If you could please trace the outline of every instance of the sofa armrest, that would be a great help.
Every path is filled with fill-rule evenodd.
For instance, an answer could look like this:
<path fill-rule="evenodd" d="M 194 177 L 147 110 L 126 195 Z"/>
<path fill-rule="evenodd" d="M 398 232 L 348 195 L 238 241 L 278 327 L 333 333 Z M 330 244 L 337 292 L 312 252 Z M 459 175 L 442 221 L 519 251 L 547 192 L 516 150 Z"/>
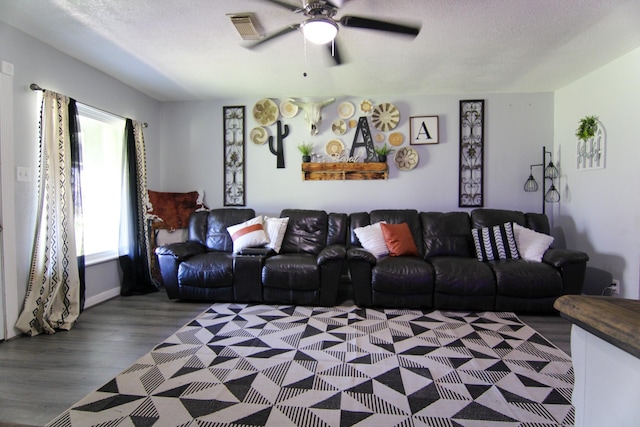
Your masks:
<path fill-rule="evenodd" d="M 182 261 L 195 255 L 206 252 L 206 247 L 196 242 L 189 241 L 187 242 L 179 242 L 161 246 L 156 248 L 155 253 L 156 253 L 161 277 L 169 298 L 174 299 L 180 298 L 178 279 L 178 267 Z"/>
<path fill-rule="evenodd" d="M 321 265 L 331 260 L 342 260 L 346 258 L 346 248 L 342 245 L 337 244 L 324 247 L 319 253 L 317 259 L 317 264 Z"/>
<path fill-rule="evenodd" d="M 586 253 L 579 251 L 558 248 L 554 248 L 546 251 L 543 257 L 543 261 L 559 270 L 563 281 L 563 294 L 580 294 L 582 291 L 586 270 L 586 265 L 589 258 Z"/>
<path fill-rule="evenodd" d="M 179 242 L 161 246 L 156 248 L 155 253 L 159 256 L 170 256 L 179 261 L 181 261 L 192 256 L 206 252 L 206 247 L 196 242 L 188 241 L 186 242 Z"/>
<path fill-rule="evenodd" d="M 579 251 L 567 249 L 551 248 L 546 251 L 543 256 L 543 262 L 551 265 L 557 268 L 561 268 L 569 264 L 578 264 L 585 263 L 590 259 L 586 253 Z"/>
<path fill-rule="evenodd" d="M 370 252 L 363 249 L 359 247 L 350 247 L 347 251 L 347 259 L 350 261 L 363 261 L 367 262 L 372 265 L 376 265 L 377 261 L 374 255 Z"/>

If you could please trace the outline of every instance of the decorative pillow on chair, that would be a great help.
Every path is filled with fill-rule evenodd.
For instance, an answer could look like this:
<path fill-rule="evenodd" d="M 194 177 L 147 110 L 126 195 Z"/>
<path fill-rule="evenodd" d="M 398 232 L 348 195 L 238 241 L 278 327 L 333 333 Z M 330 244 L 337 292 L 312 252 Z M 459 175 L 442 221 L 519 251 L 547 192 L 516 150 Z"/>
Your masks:
<path fill-rule="evenodd" d="M 381 227 L 382 221 L 374 224 L 362 227 L 358 227 L 353 230 L 356 236 L 365 250 L 372 253 L 376 258 L 380 258 L 389 254 L 389 252 L 382 233 Z"/>
<path fill-rule="evenodd" d="M 519 259 L 520 257 L 514 236 L 513 229 L 513 224 L 510 222 L 504 224 L 491 227 L 476 228 L 472 229 L 472 234 L 476 251 L 476 255 L 479 261 L 487 261 L 499 259 Z"/>
<path fill-rule="evenodd" d="M 553 237 L 527 228 L 514 223 L 513 228 L 514 235 L 520 256 L 526 260 L 541 262 L 543 256 L 546 251 L 554 241 Z"/>
<path fill-rule="evenodd" d="M 418 256 L 418 250 L 413 238 L 412 234 L 407 223 L 400 223 L 398 224 L 381 224 L 381 228 L 387 248 L 389 249 L 390 256 Z"/>
<path fill-rule="evenodd" d="M 269 239 L 264 230 L 262 215 L 254 218 L 243 223 L 228 227 L 227 229 L 233 241 L 233 252 L 238 253 L 243 249 L 249 247 L 258 247 L 269 243 Z"/>
<path fill-rule="evenodd" d="M 288 217 L 280 218 L 264 217 L 264 227 L 269 239 L 269 243 L 265 246 L 272 249 L 277 253 L 279 253 L 281 248 L 284 237 L 288 223 L 289 219 Z"/>

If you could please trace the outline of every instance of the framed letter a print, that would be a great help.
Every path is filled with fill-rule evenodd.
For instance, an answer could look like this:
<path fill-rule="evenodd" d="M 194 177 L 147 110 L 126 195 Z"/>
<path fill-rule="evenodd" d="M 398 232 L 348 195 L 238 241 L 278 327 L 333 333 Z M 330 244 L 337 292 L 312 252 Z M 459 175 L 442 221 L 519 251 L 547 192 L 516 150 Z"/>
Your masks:
<path fill-rule="evenodd" d="M 435 144 L 439 143 L 439 125 L 438 116 L 420 116 L 416 117 L 410 117 L 410 145 Z"/>

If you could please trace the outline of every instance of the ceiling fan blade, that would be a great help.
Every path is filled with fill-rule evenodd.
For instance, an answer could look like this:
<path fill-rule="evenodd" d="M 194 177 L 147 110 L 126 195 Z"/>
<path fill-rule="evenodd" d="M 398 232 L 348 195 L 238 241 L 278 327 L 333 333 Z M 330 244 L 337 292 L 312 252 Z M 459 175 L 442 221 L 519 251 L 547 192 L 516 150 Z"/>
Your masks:
<path fill-rule="evenodd" d="M 279 31 L 265 37 L 265 38 L 258 40 L 258 41 L 247 46 L 250 50 L 272 40 L 276 38 L 297 30 L 300 28 L 300 24 L 294 24 L 284 28 Z"/>
<path fill-rule="evenodd" d="M 264 1 L 269 2 L 288 9 L 294 11 L 300 11 L 303 9 L 298 5 L 292 5 L 286 2 L 278 0 L 261 0 Z"/>
<path fill-rule="evenodd" d="M 354 16 L 344 16 L 339 21 L 343 26 L 377 30 L 410 35 L 417 36 L 420 31 L 420 27 L 411 26 L 393 23 L 389 22 Z"/>
<path fill-rule="evenodd" d="M 328 49 L 329 55 L 331 55 L 335 63 L 335 65 L 342 65 L 343 63 L 338 46 L 338 44 L 337 39 L 334 39 L 333 43 L 327 43 L 326 45 Z"/>

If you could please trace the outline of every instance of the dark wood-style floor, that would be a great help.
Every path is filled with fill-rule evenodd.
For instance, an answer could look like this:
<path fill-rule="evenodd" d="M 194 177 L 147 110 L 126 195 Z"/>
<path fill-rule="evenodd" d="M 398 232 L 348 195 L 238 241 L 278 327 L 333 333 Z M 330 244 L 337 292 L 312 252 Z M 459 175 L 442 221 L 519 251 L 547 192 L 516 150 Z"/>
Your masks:
<path fill-rule="evenodd" d="M 84 311 L 74 329 L 50 335 L 18 338 L 0 343 L 0 426 L 42 426 L 54 418 L 89 393 L 100 387 L 208 307 L 209 303 L 170 301 L 163 289 L 156 293 L 139 296 L 116 298 Z M 558 316 L 540 316 L 520 315 L 522 320 L 541 333 L 557 346 L 570 355 L 570 323 Z"/>

